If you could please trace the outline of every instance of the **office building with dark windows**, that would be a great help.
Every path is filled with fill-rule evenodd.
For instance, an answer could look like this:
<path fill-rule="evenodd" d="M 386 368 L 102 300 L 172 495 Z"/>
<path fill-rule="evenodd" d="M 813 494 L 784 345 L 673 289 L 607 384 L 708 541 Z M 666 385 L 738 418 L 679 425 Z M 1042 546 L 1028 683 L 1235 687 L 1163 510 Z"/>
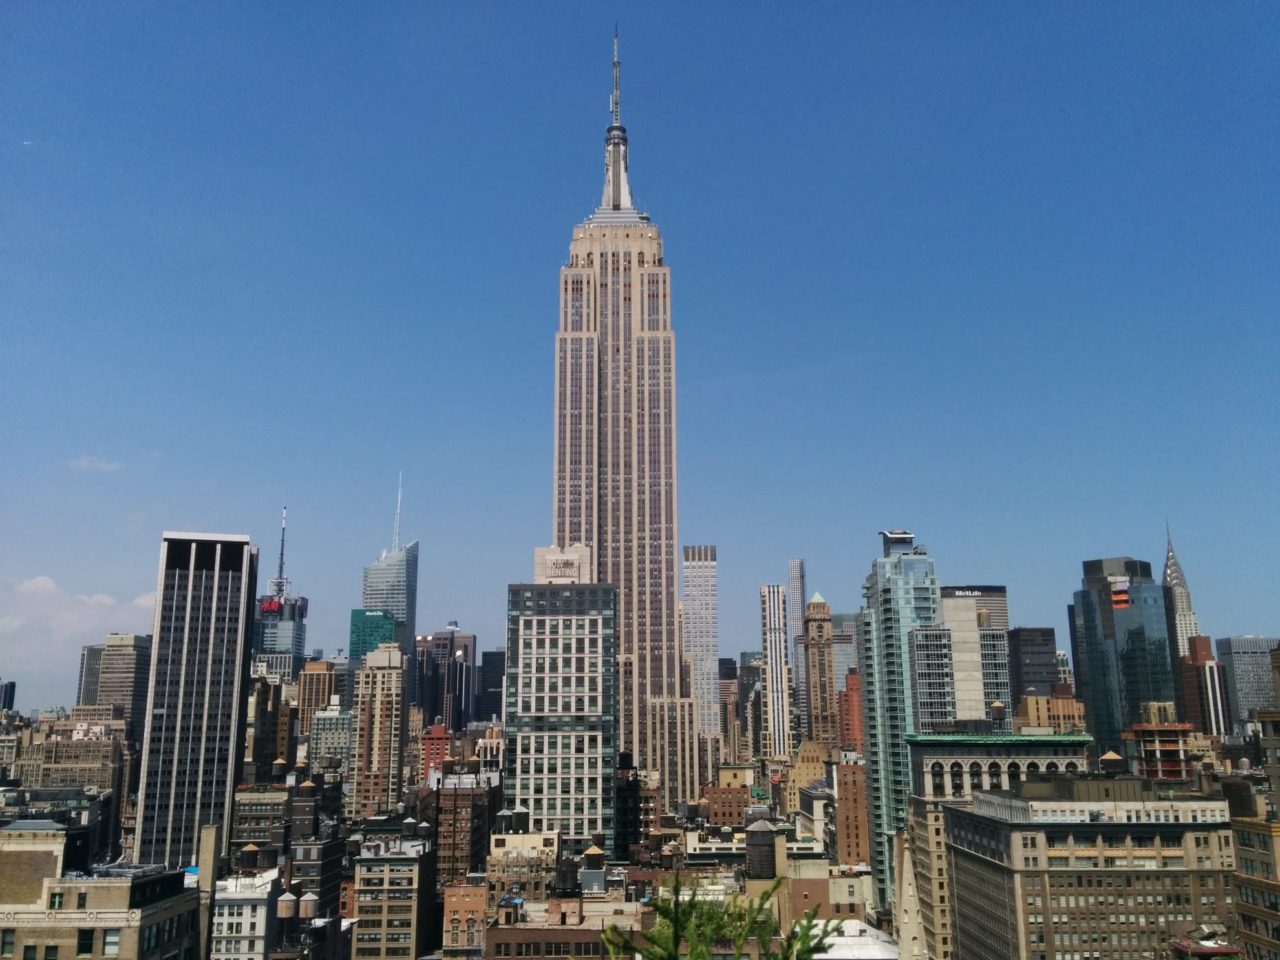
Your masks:
<path fill-rule="evenodd" d="M 1077 697 L 1085 704 L 1087 724 L 1100 750 L 1120 750 L 1122 730 L 1138 720 L 1142 703 L 1175 701 L 1175 686 L 1163 587 L 1152 579 L 1150 563 L 1126 557 L 1084 561 L 1082 585 L 1068 609 Z"/>

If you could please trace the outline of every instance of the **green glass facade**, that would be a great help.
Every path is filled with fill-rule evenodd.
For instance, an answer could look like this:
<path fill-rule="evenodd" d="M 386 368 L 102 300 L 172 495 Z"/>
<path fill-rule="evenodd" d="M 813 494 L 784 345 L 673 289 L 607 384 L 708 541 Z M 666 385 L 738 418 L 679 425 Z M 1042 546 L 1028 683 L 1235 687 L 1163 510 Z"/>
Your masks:
<path fill-rule="evenodd" d="M 381 644 L 387 643 L 392 644 L 397 643 L 397 626 L 395 617 L 392 612 L 380 609 L 353 609 L 351 613 L 348 647 L 348 656 L 352 671 L 358 668 L 363 657 Z"/>

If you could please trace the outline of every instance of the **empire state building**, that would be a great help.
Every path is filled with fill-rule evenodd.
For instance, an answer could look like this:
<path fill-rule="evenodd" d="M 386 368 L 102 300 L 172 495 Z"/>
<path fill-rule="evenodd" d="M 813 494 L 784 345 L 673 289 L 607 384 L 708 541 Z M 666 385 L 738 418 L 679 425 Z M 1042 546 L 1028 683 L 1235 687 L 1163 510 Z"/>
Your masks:
<path fill-rule="evenodd" d="M 658 776 L 666 810 L 676 801 L 696 798 L 699 786 L 697 730 L 677 611 L 677 506 L 675 344 L 671 323 L 670 276 L 658 227 L 634 207 L 628 177 L 628 137 L 620 117 L 619 66 L 615 36 L 611 122 L 606 132 L 604 183 L 600 207 L 573 231 L 567 264 L 561 269 L 559 329 L 556 338 L 554 458 L 554 543 L 563 548 L 579 542 L 593 548 L 597 581 L 617 588 L 619 723 L 622 750 L 630 751 L 636 766 Z"/>

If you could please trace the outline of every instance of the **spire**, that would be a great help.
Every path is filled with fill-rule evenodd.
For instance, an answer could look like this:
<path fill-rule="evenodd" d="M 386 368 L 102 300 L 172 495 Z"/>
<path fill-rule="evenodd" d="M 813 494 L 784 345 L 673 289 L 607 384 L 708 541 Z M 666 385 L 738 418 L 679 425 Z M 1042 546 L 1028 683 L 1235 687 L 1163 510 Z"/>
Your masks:
<path fill-rule="evenodd" d="M 613 126 L 621 126 L 620 115 L 620 72 L 618 27 L 615 21 L 615 31 L 613 41 L 613 92 L 611 103 L 612 122 Z"/>
<path fill-rule="evenodd" d="M 634 209 L 628 178 L 628 142 L 626 128 L 621 124 L 620 109 L 620 68 L 618 32 L 615 25 L 613 52 L 613 88 L 610 100 L 611 123 L 606 132 L 605 176 L 601 202 L 591 220 L 597 222 L 607 221 L 626 222 L 644 222 L 648 218 Z"/>
<path fill-rule="evenodd" d="M 287 495 L 286 502 L 282 507 L 282 516 L 277 576 L 269 582 L 269 590 L 277 597 L 282 597 L 288 592 L 288 582 L 284 575 L 284 563 L 287 520 Z"/>
<path fill-rule="evenodd" d="M 1175 587 L 1187 588 L 1186 578 L 1175 552 L 1168 526 L 1168 522 L 1166 520 L 1167 548 L 1163 577 L 1163 585 L 1167 587 Z"/>
<path fill-rule="evenodd" d="M 398 550 L 400 545 L 400 527 L 402 496 L 402 485 L 403 473 L 401 470 L 398 476 L 397 499 L 393 533 L 392 551 Z"/>

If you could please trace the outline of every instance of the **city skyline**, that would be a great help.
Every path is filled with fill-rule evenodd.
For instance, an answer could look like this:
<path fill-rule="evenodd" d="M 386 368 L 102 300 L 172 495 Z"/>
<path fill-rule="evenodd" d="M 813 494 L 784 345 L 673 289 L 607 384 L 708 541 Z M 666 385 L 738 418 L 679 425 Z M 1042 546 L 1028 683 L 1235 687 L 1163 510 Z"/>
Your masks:
<path fill-rule="evenodd" d="M 1065 649 L 1066 612 L 1082 560 L 1126 554 L 1156 564 L 1167 512 L 1203 630 L 1214 636 L 1275 633 L 1274 562 L 1240 571 L 1223 530 L 1249 529 L 1266 546 L 1275 542 L 1274 495 L 1263 482 L 1276 425 L 1267 418 L 1276 281 L 1265 268 L 1277 232 L 1256 214 L 1276 187 L 1257 178 L 1276 146 L 1251 141 L 1250 85 L 1276 78 L 1247 17 L 1216 18 L 1206 40 L 1197 17 L 1120 16 L 1126 29 L 1104 42 L 1067 23 L 1046 72 L 1084 50 L 1100 59 L 1087 115 L 1061 115 L 1061 134 L 1027 119 L 1031 107 L 1063 105 L 1056 81 L 1016 95 L 1008 89 L 1031 68 L 1003 52 L 978 73 L 966 49 L 988 24 L 979 12 L 938 17 L 960 30 L 948 41 L 939 27 L 875 12 L 840 13 L 832 36 L 855 40 L 851 65 L 837 64 L 835 40 L 816 40 L 814 78 L 849 81 L 831 157 L 758 144 L 759 119 L 777 121 L 790 106 L 801 144 L 831 113 L 800 96 L 825 87 L 785 74 L 780 95 L 724 98 L 727 78 L 744 92 L 763 93 L 734 54 L 762 42 L 766 24 L 736 23 L 698 67 L 685 48 L 718 36 L 704 15 L 689 13 L 687 40 L 642 20 L 622 24 L 632 146 L 642 167 L 640 206 L 657 211 L 678 262 L 674 324 L 681 330 L 681 542 L 719 545 L 723 654 L 754 648 L 759 584 L 779 581 L 787 558 L 805 556 L 810 582 L 841 612 L 854 609 L 881 528 L 908 527 L 928 544 L 942 581 L 1008 584 L 1013 626 L 1054 626 Z M 147 632 L 155 537 L 163 529 L 245 529 L 268 552 L 281 490 L 291 491 L 290 578 L 311 603 L 309 646 L 343 647 L 348 612 L 359 605 L 358 569 L 385 544 L 392 473 L 406 470 L 405 530 L 423 543 L 418 631 L 457 620 L 490 651 L 503 645 L 503 611 L 492 599 L 525 568 L 528 547 L 546 541 L 552 266 L 562 265 L 565 216 L 590 213 L 609 29 L 577 25 L 544 77 L 564 102 L 546 132 L 497 106 L 512 95 L 537 119 L 549 116 L 540 96 L 485 77 L 496 61 L 536 68 L 516 23 L 466 66 L 432 47 L 457 74 L 447 97 L 431 99 L 431 120 L 355 124 L 358 134 L 377 133 L 383 154 L 348 144 L 333 168 L 310 160 L 297 190 L 283 193 L 271 238 L 340 231 L 345 220 L 306 219 L 295 205 L 347 168 L 394 172 L 338 206 L 345 219 L 362 203 L 378 212 L 365 241 L 409 230 L 384 207 L 424 151 L 464 189 L 477 217 L 434 193 L 411 195 L 443 227 L 487 218 L 487 204 L 510 204 L 509 192 L 458 171 L 496 135 L 520 137 L 533 221 L 551 225 L 503 254 L 512 274 L 478 316 L 507 315 L 499 355 L 446 318 L 476 312 L 453 257 L 487 259 L 498 246 L 470 226 L 452 252 L 419 239 L 388 267 L 309 241 L 275 282 L 225 257 L 187 283 L 176 280 L 171 252 L 154 272 L 105 246 L 164 250 L 233 184 L 261 192 L 252 152 L 236 139 L 224 185 L 190 153 L 207 130 L 181 124 L 163 157 L 144 157 L 192 76 L 91 121 L 88 104 L 57 105 L 58 84 L 31 68 L 12 108 L 3 193 L 16 295 L 4 310 L 16 334 L 0 397 L 13 414 L 0 540 L 23 546 L 0 557 L 0 654 L 24 710 L 73 700 L 79 649 L 114 632 Z M 218 452 L 242 447 L 242 429 L 277 399 L 241 347 L 182 357 L 198 377 L 224 373 L 247 396 L 209 421 L 174 390 L 166 341 L 174 315 L 178 343 L 194 348 L 202 324 L 248 342 L 272 318 L 318 376 L 285 375 L 285 415 L 316 431 L 314 441 L 230 486 L 186 463 L 190 440 L 151 427 L 149 380 Z M 330 310 L 316 300 L 336 290 L 303 277 L 350 262 L 364 292 L 386 285 L 374 312 L 421 355 L 475 389 L 424 394 L 408 368 L 392 393 L 406 408 L 364 437 L 363 390 L 332 391 L 334 369 L 374 359 L 351 345 L 373 321 L 349 294 Z M 1176 404 L 1180 429 L 1166 439 L 1126 435 L 1114 448 L 1068 409 L 1121 382 L 1157 410 Z M 9 11 L 20 67 L 65 56 L 95 28 L 94 17 L 55 29 L 45 13 Z M 755 223 L 787 238 L 810 230 L 820 243 L 805 266 L 773 262 L 775 284 L 757 281 L 762 255 L 713 241 L 727 226 L 748 237 Z M 897 457 L 918 456 L 922 445 L 891 434 L 927 423 L 926 450 L 949 459 L 948 478 L 870 470 L 837 451 L 872 440 Z M 913 176 L 932 204 L 982 169 L 981 159 L 997 160 L 1005 180 L 984 180 L 993 209 L 981 214 L 961 203 L 936 213 L 904 200 Z M 968 138 L 944 113 L 898 102 L 907 90 L 939 97 L 946 69 L 960 69 L 961 89 L 944 100 L 973 119 L 991 158 L 956 151 Z M 1054 162 L 1051 148 L 1089 132 L 1126 137 L 1139 169 L 1127 174 L 1083 147 Z M 1187 93 L 1188 71 L 1156 52 L 1166 44 L 1192 63 L 1199 42 L 1233 54 L 1232 68 Z M 102 70 L 110 97 L 155 69 L 99 49 L 65 83 Z M 914 58 L 917 74 L 872 71 L 904 47 L 892 26 L 942 45 L 937 68 Z M 258 221 L 238 207 L 191 237 L 193 262 Z M 1139 173 L 1159 181 L 1100 228 L 1066 209 L 1081 198 L 1092 217 Z M 438 134 L 456 99 L 501 131 L 452 117 L 476 142 L 442 158 Z M 758 349 L 725 343 L 730 328 L 761 334 L 770 316 L 785 316 L 795 342 L 774 336 Z M 834 457 L 828 477 L 775 469 L 818 443 Z M 773 372 L 786 370 L 787 410 L 770 412 L 750 399 Z M 1046 239 L 1007 270 L 1019 217 L 1033 217 Z M 68 184 L 97 152 L 108 161 L 63 200 L 42 206 L 51 182 Z M 962 227 L 990 229 L 1006 239 L 962 256 L 954 248 Z M 132 163 L 144 174 L 172 164 L 190 173 L 159 176 L 156 199 L 134 194 Z M 867 199 L 887 192 L 909 215 L 902 233 L 885 233 L 889 209 Z M 902 355 L 917 369 L 911 397 L 887 393 Z M 323 31 L 285 49 L 285 66 L 336 40 Z M 61 674 L 17 659 L 38 644 L 67 663 Z M 1006 29 L 1042 53 L 1042 29 L 1018 15 Z M 950 178 L 914 154 L 921 142 L 956 159 Z M 718 121 L 753 146 L 754 161 L 721 148 Z M 387 75 L 349 63 L 358 91 L 381 91 Z M 394 76 L 413 58 L 375 30 Z M 1218 143 L 1196 147 L 1182 130 L 1214 120 Z M 1045 177 L 1075 169 L 1085 171 L 1031 204 Z M 1239 378 L 1239 393 L 1209 387 L 1214 363 Z M 461 44 L 480 28 L 463 16 L 440 27 Z M 281 166 L 303 154 L 274 138 L 262 149 Z M 932 270 L 922 292 L 902 292 L 916 260 Z M 776 172 L 793 192 L 786 206 L 761 190 Z M 146 292 L 139 300 L 101 275 L 114 267 Z M 1158 212 L 1173 189 L 1195 199 L 1176 216 Z M 841 177 L 835 195 L 808 192 L 818 173 Z M 249 108 L 246 133 L 261 138 L 271 115 Z M 232 96 L 231 73 L 213 73 L 214 100 Z M 1102 446 L 1098 458 L 1072 453 L 1070 437 Z M 108 390 L 105 404 L 72 383 L 78 376 Z M 918 324 L 939 342 L 936 352 L 915 348 Z M 1135 279 L 1125 286 L 1107 261 L 1122 257 Z M 353 94 L 323 118 L 352 120 Z M 1076 344 L 1111 333 L 1106 356 Z M 845 275 L 856 286 L 853 306 L 835 298 Z M 65 375 L 52 390 L 46 372 L 55 352 Z M 803 290 L 801 321 L 779 307 Z M 1213 251 L 1192 240 L 1208 225 L 1217 229 Z M 848 238 L 844 217 L 861 218 L 867 235 Z M 823 392 L 805 390 L 804 371 L 819 372 Z M 897 286 L 874 281 L 888 257 Z M 1107 56 L 1128 49 L 1139 57 L 1126 68 Z M 1179 164 L 1156 159 L 1171 138 Z M 1013 352 L 992 368 L 991 343 Z M 776 42 L 796 44 L 799 30 L 786 26 Z M 272 39 L 283 24 L 257 12 Z M 1009 136 L 996 133 L 1001 119 L 1021 121 Z M 1151 141 L 1124 131 L 1141 119 Z M 1196 264 L 1199 286 L 1176 282 Z M 401 369 L 403 348 L 381 363 Z M 1120 504 L 1117 489 L 1146 492 Z M 181 215 L 154 206 L 167 196 Z"/>

